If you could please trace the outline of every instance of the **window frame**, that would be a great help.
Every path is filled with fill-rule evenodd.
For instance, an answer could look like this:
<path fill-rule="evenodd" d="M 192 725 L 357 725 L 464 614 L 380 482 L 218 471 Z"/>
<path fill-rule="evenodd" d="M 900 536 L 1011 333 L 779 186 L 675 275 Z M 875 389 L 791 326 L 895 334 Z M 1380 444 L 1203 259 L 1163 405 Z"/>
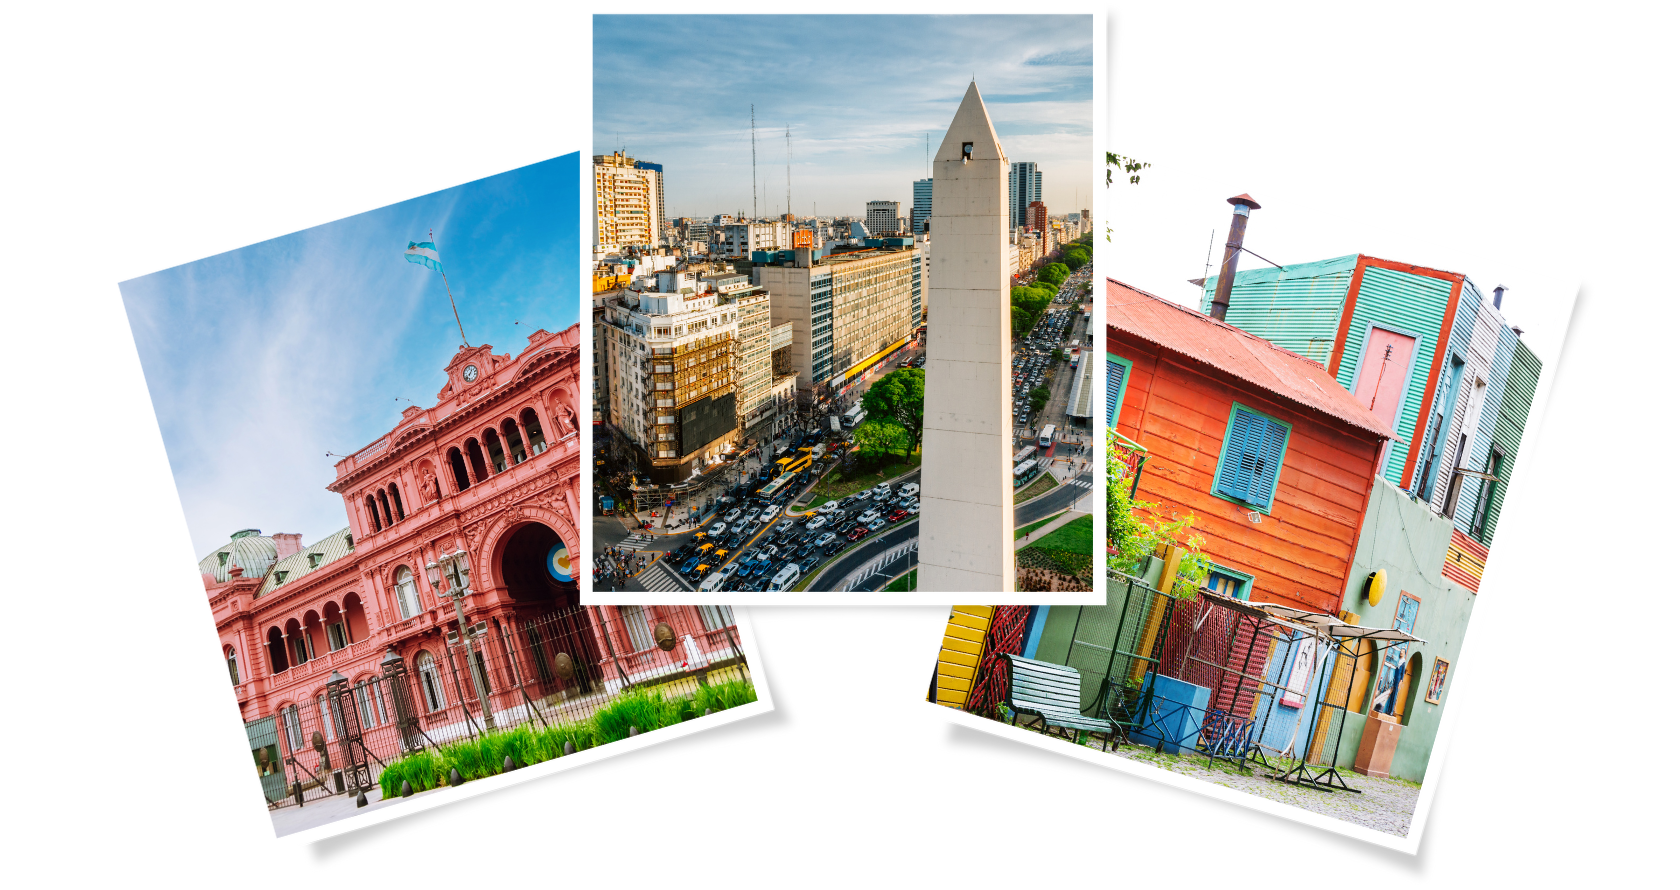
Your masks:
<path fill-rule="evenodd" d="M 1238 594 L 1233 598 L 1248 602 L 1252 594 L 1254 579 L 1254 575 L 1227 567 L 1216 563 L 1209 563 L 1210 576 L 1215 573 L 1229 577 L 1239 582 Z"/>
<path fill-rule="evenodd" d="M 1124 373 L 1107 425 L 1108 429 L 1113 430 L 1117 428 L 1119 415 L 1123 409 L 1125 393 L 1132 379 L 1135 367 L 1133 361 L 1111 352 L 1106 352 L 1105 373 L 1113 374 L 1112 364 L 1120 364 L 1124 366 Z M 1107 381 L 1105 377 L 1105 401 L 1107 393 Z"/>
<path fill-rule="evenodd" d="M 1293 424 L 1237 401 L 1233 400 L 1224 433 L 1218 460 L 1210 489 L 1211 495 L 1226 501 L 1247 507 L 1264 515 L 1271 515 L 1281 477 L 1282 466 L 1289 451 L 1289 445 L 1293 432 Z M 1245 412 L 1266 421 L 1283 427 L 1283 441 L 1264 504 L 1259 504 L 1226 495 L 1219 490 L 1219 481 L 1228 458 L 1236 418 L 1239 411 Z"/>

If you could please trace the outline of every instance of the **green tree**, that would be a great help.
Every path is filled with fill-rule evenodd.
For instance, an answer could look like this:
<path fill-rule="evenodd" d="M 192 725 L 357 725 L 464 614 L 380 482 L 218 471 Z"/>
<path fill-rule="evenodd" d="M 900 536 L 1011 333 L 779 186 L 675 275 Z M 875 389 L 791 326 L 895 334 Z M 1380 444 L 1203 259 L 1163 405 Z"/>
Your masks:
<path fill-rule="evenodd" d="M 1012 332 L 1015 336 L 1019 336 L 1030 329 L 1032 313 L 1021 305 L 1011 305 L 1011 318 Z"/>
<path fill-rule="evenodd" d="M 1090 253 L 1081 246 L 1076 244 L 1063 251 L 1062 259 L 1071 271 L 1077 271 L 1091 261 Z"/>
<path fill-rule="evenodd" d="M 1146 558 L 1167 544 L 1183 547 L 1186 552 L 1173 579 L 1163 585 L 1172 596 L 1183 598 L 1193 597 L 1208 577 L 1212 564 L 1200 550 L 1206 539 L 1193 531 L 1194 513 L 1170 522 L 1158 515 L 1159 504 L 1132 500 L 1133 471 L 1119 457 L 1124 444 L 1117 444 L 1109 450 L 1107 458 L 1107 562 L 1111 572 L 1135 576 L 1141 571 Z"/>
<path fill-rule="evenodd" d="M 1040 282 L 1048 283 L 1053 288 L 1059 288 L 1071 273 L 1065 264 L 1058 262 L 1048 264 L 1040 268 L 1037 278 Z"/>
<path fill-rule="evenodd" d="M 871 416 L 854 430 L 853 439 L 860 460 L 876 466 L 885 461 L 895 450 L 902 451 L 908 458 L 909 450 L 908 445 L 909 437 L 903 427 L 893 420 Z"/>
<path fill-rule="evenodd" d="M 924 429 L 924 399 L 925 371 L 920 368 L 902 368 L 885 375 L 867 390 L 862 400 L 863 405 L 871 417 L 889 418 L 898 423 L 909 437 L 910 446 L 906 456 L 920 446 Z"/>
<path fill-rule="evenodd" d="M 1031 410 L 1035 413 L 1041 410 L 1048 401 L 1051 395 L 1049 389 L 1041 385 L 1030 391 L 1029 396 Z"/>

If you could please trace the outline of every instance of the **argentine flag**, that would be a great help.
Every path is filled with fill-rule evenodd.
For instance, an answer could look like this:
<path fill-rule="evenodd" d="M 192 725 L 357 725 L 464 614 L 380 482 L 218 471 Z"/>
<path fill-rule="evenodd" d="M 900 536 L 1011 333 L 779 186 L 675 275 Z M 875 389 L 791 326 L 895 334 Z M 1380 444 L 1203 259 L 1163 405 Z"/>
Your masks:
<path fill-rule="evenodd" d="M 405 257 L 408 262 L 421 264 L 432 270 L 442 272 L 441 263 L 439 259 L 437 250 L 433 242 L 414 242 L 410 241 L 405 253 Z"/>

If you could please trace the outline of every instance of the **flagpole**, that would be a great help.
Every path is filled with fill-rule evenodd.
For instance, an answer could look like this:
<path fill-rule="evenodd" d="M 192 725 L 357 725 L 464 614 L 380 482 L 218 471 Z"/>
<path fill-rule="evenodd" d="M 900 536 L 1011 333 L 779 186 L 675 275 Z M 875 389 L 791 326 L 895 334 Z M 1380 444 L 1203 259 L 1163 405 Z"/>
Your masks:
<path fill-rule="evenodd" d="M 453 300 L 452 293 L 447 282 L 447 278 L 440 261 L 438 270 L 446 287 L 446 294 L 448 295 L 455 318 L 462 338 L 464 347 L 470 347 L 464 332 L 464 328 L 461 323 L 457 307 Z M 428 240 L 432 241 L 435 250 L 435 238 L 430 230 L 428 230 Z M 441 251 L 439 253 L 441 257 Z"/>

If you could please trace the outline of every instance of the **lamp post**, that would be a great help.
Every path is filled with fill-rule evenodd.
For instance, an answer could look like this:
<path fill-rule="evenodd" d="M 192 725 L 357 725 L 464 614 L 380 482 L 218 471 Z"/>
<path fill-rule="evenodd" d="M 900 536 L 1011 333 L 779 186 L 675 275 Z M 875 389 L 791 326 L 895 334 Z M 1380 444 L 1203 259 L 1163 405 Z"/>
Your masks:
<path fill-rule="evenodd" d="M 474 634 L 468 624 L 462 605 L 463 598 L 470 594 L 470 561 L 466 550 L 457 550 L 439 555 L 440 561 L 429 562 L 425 568 L 428 579 L 436 594 L 440 592 L 440 582 L 447 580 L 449 586 L 440 593 L 449 596 L 453 604 L 461 638 L 467 654 L 468 670 L 480 703 L 486 730 L 495 730 L 495 725 L 484 682 L 475 662 Z"/>

